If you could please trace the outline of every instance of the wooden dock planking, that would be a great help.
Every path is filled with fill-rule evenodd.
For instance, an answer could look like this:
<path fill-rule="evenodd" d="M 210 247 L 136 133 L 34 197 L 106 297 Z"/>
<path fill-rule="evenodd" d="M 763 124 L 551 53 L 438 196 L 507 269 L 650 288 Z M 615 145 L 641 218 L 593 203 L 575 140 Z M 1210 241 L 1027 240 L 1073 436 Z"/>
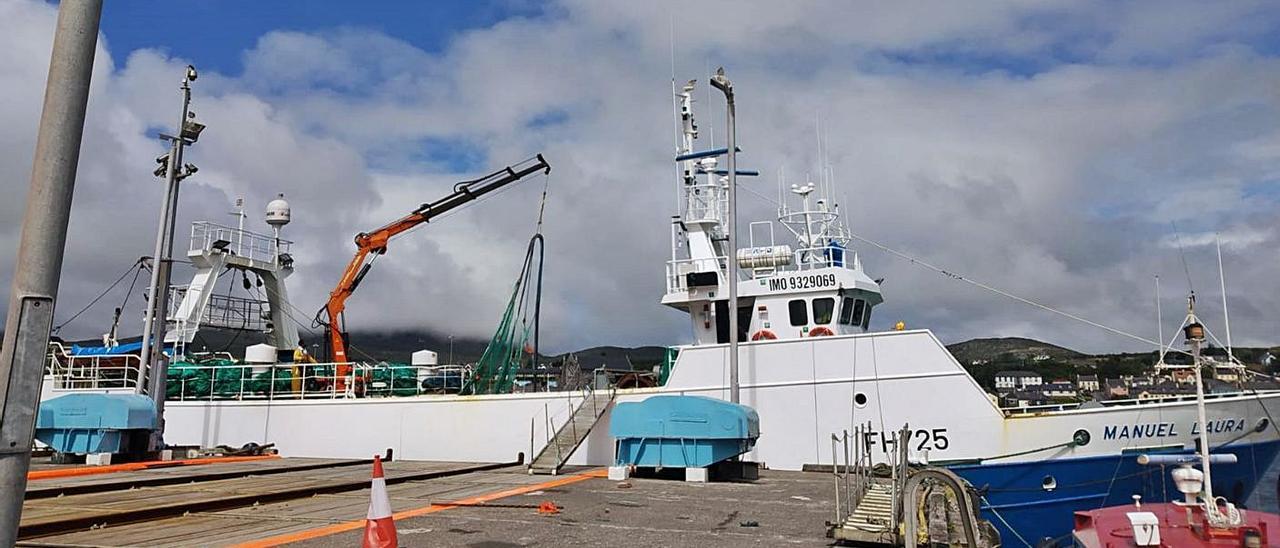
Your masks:
<path fill-rule="evenodd" d="M 49 544 L 108 546 L 224 546 L 361 519 L 367 512 L 370 491 L 366 488 L 252 506 L 192 513 L 182 516 L 109 526 L 101 529 L 65 533 L 31 539 L 31 545 Z M 397 511 L 423 507 L 431 503 L 448 502 L 498 490 L 504 487 L 528 485 L 537 479 L 521 473 L 474 472 L 461 475 L 403 482 L 388 487 L 393 508 Z M 439 463 L 396 463 L 419 471 L 441 468 Z M 50 505 L 43 508 L 57 512 L 58 507 Z M 401 475 L 414 471 L 399 469 Z"/>
<path fill-rule="evenodd" d="M 123 522 L 137 520 L 139 509 L 161 514 L 207 507 L 212 511 L 196 514 L 202 518 L 237 521 L 236 529 L 252 529 L 268 536 L 293 529 L 304 529 L 326 523 L 326 519 L 343 521 L 361 517 L 368 503 L 368 488 L 346 487 L 350 493 L 324 494 L 250 506 L 252 498 L 277 496 L 282 491 L 337 489 L 367 482 L 364 476 L 370 472 L 362 467 L 344 466 L 337 468 L 315 469 L 266 475 L 252 475 L 229 479 L 145 487 L 120 491 L 109 491 L 30 500 L 25 503 L 22 527 L 26 531 L 49 530 L 70 519 L 83 523 Z M 477 469 L 476 463 L 400 461 L 385 464 L 386 475 L 389 482 L 426 473 L 444 473 Z M 136 543 L 145 530 L 153 530 L 161 523 L 180 518 L 158 518 L 131 525 L 113 525 L 101 531 L 128 531 Z M 237 498 L 239 507 L 227 510 L 238 514 L 219 516 L 214 509 L 228 498 Z M 66 537 L 77 537 L 79 533 L 54 534 L 68 544 L 80 544 Z M 146 474 L 172 473 L 169 468 L 139 472 Z M 259 511 L 265 508 L 286 514 L 278 517 Z M 421 480 L 392 483 L 395 488 Z M 186 527 L 194 523 L 189 519 L 176 522 Z M 242 524 L 246 519 L 257 525 L 248 526 Z M 199 475 L 187 474 L 195 481 Z"/>

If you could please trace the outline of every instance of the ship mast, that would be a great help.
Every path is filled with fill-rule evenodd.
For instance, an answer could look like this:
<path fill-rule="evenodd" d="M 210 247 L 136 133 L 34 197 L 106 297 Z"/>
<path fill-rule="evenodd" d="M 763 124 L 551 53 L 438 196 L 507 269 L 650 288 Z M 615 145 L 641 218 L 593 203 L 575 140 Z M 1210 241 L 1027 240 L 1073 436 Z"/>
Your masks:
<path fill-rule="evenodd" d="M 1210 451 L 1206 409 L 1202 375 L 1204 363 L 1201 356 L 1201 346 L 1205 338 L 1205 329 L 1194 313 L 1195 295 L 1193 291 L 1188 298 L 1188 311 L 1183 330 L 1187 345 L 1190 346 L 1195 374 L 1199 442 L 1198 453 L 1203 474 L 1202 504 L 1207 524 L 1211 527 L 1219 529 L 1237 527 L 1242 523 L 1242 518 L 1232 505 L 1227 503 L 1227 513 L 1219 509 L 1217 500 L 1213 494 Z"/>
<path fill-rule="evenodd" d="M 1204 340 L 1204 328 L 1194 313 L 1195 297 L 1194 292 L 1188 296 L 1188 311 L 1183 330 L 1187 345 L 1190 346 L 1195 374 L 1196 398 L 1199 432 L 1199 452 L 1204 478 L 1204 498 L 1212 505 L 1213 498 L 1209 454 L 1209 443 L 1202 374 L 1203 364 L 1201 357 L 1201 345 Z"/>

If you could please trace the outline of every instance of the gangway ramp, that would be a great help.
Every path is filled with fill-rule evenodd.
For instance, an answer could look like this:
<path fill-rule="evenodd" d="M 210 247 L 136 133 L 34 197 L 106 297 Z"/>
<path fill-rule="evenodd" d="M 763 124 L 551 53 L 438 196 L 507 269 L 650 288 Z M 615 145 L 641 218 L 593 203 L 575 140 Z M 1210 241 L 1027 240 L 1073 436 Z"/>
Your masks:
<path fill-rule="evenodd" d="M 594 427 L 613 404 L 616 396 L 616 390 L 588 390 L 570 417 L 557 429 L 534 459 L 530 463 L 528 470 L 530 474 L 557 474 L 586 438 Z"/>

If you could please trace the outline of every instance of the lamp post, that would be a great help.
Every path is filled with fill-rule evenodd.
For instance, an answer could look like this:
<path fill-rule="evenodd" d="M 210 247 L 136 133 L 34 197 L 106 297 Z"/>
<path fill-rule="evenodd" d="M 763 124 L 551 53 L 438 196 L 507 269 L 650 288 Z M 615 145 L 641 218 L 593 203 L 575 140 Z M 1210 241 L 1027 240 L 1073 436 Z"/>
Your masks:
<path fill-rule="evenodd" d="M 727 146 L 728 164 L 727 168 L 728 188 L 727 195 L 728 205 L 727 220 L 727 271 L 729 323 L 729 350 L 730 400 L 734 403 L 740 403 L 740 395 L 738 357 L 738 286 L 736 232 L 736 136 L 734 92 L 732 83 L 725 75 L 722 66 L 710 80 L 711 85 L 720 90 L 725 96 L 727 104 Z"/>
<path fill-rule="evenodd" d="M 33 433 L 69 221 L 102 6 L 102 0 L 63 0 L 60 4 L 23 222 L 11 289 L 0 360 L 0 546 L 13 546 L 16 542 L 30 462 Z"/>
<path fill-rule="evenodd" d="M 166 180 L 166 195 L 162 204 L 149 288 L 151 298 L 145 314 L 141 353 L 141 362 L 147 370 L 147 390 L 155 404 L 158 423 L 149 443 L 149 450 L 156 451 L 163 449 L 164 409 L 168 358 L 163 351 L 166 327 L 179 183 L 197 171 L 197 166 L 182 163 L 185 147 L 196 142 L 205 126 L 194 121 L 195 113 L 190 111 L 191 82 L 198 78 L 194 66 L 187 66 L 181 85 L 183 99 L 182 112 L 176 136 L 161 134 L 161 138 L 170 142 L 170 152 L 156 159 L 160 166 L 153 172 L 157 176 L 164 176 Z"/>

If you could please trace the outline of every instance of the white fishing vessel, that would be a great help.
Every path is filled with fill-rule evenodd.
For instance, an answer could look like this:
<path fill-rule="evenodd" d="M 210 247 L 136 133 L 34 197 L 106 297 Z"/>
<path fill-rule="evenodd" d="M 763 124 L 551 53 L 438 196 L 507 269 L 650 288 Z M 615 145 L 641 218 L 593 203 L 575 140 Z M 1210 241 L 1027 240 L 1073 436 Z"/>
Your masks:
<path fill-rule="evenodd" d="M 1280 412 L 1280 393 L 1239 392 L 1208 397 L 1204 425 L 1198 421 L 1194 397 L 1110 401 L 1091 407 L 1002 410 L 927 328 L 869 332 L 869 319 L 882 303 L 881 288 L 853 249 L 839 207 L 818 184 L 793 185 L 776 221 L 749 223 L 750 245 L 734 250 L 727 245 L 728 182 L 716 151 L 698 152 L 692 83 L 677 94 L 682 128 L 678 153 L 680 210 L 671 223 L 672 256 L 666 265 L 662 303 L 689 313 L 692 343 L 676 347 L 677 355 L 657 387 L 466 395 L 422 393 L 416 382 L 407 390 L 368 382 L 362 391 L 352 388 L 388 365 L 352 362 L 339 379 L 337 366 L 258 357 L 263 349 L 251 352 L 250 361 L 270 363 L 179 364 L 185 372 L 206 371 L 204 385 L 174 389 L 164 409 L 167 443 L 205 446 L 274 443 L 284 456 L 363 457 L 393 448 L 396 458 L 492 462 L 524 459 L 539 470 L 555 471 L 565 464 L 611 464 L 615 445 L 607 434 L 612 402 L 642 400 L 654 394 L 690 394 L 730 399 L 730 336 L 737 336 L 741 402 L 759 412 L 761 437 L 745 458 L 771 468 L 796 470 L 830 464 L 830 436 L 862 426 L 873 461 L 887 458 L 888 433 L 910 425 L 909 452 L 915 458 L 947 466 L 984 491 L 984 510 L 1010 546 L 1071 534 L 1073 511 L 1123 503 L 1137 492 L 1149 501 L 1178 499 L 1177 490 L 1160 482 L 1159 471 L 1139 468 L 1130 455 L 1139 452 L 1191 453 L 1203 428 L 1215 453 L 1233 453 L 1241 464 L 1213 473 L 1214 490 L 1240 502 L 1250 494 L 1280 451 L 1280 430 L 1271 418 Z M 193 231 L 187 256 L 200 268 L 173 315 L 169 332 L 178 351 L 200 325 L 220 322 L 225 307 L 272 320 L 275 346 L 291 356 L 297 335 L 290 326 L 284 280 L 291 267 L 287 240 L 234 228 L 204 224 Z M 139 391 L 137 357 L 72 355 L 55 355 L 44 398 L 80 389 Z M 218 303 L 207 278 L 228 267 L 255 274 L 274 287 L 265 303 Z M 737 284 L 739 329 L 731 334 L 727 296 L 730 284 Z M 406 365 L 418 381 L 436 364 Z M 109 369 L 116 384 L 86 386 L 101 380 Z M 729 277 L 730 260 L 739 265 L 737 279 Z"/>

